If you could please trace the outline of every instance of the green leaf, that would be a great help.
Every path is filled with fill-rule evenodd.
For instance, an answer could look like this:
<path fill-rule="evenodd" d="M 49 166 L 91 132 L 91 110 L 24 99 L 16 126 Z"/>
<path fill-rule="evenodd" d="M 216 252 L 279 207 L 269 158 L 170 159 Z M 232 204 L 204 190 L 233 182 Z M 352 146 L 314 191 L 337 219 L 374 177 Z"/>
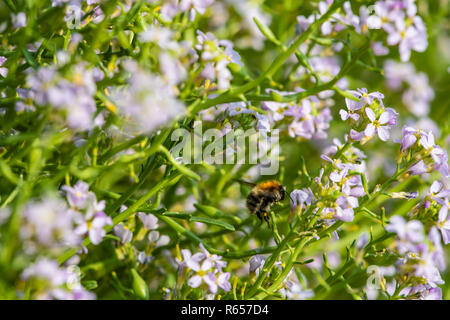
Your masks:
<path fill-rule="evenodd" d="M 235 231 L 235 227 L 232 225 L 216 219 L 213 219 L 204 217 L 200 217 L 192 216 L 190 220 L 189 221 L 205 223 L 206 224 L 215 225 L 224 228 L 228 230 Z"/>

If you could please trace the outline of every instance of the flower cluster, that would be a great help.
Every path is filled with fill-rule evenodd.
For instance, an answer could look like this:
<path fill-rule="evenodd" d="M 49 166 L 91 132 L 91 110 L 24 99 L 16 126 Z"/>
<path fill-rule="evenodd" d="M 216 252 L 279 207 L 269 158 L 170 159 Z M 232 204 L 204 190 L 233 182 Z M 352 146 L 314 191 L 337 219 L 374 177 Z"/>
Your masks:
<path fill-rule="evenodd" d="M 81 216 L 79 212 L 70 209 L 67 205 L 65 201 L 55 196 L 47 196 L 38 201 L 34 200 L 28 202 L 24 209 L 23 214 L 24 222 L 21 228 L 20 234 L 25 246 L 25 249 L 29 254 L 37 252 L 38 247 L 42 247 L 53 249 L 72 247 L 81 243 L 80 233 L 76 232 L 77 225 L 81 220 Z"/>
<path fill-rule="evenodd" d="M 44 258 L 37 261 L 32 265 L 26 268 L 21 275 L 21 279 L 27 282 L 34 299 L 41 300 L 50 300 L 54 299 L 59 300 L 92 300 L 96 298 L 95 294 L 85 289 L 79 282 L 79 268 L 71 266 L 67 267 L 59 266 L 57 261 L 46 259 Z M 39 284 L 35 290 L 33 283 Z"/>
<path fill-rule="evenodd" d="M 165 2 L 161 9 L 161 12 L 166 19 L 170 19 L 179 13 L 188 12 L 190 20 L 194 20 L 197 13 L 203 15 L 208 7 L 213 4 L 214 0 L 183 0 L 179 1 L 173 0 L 165 1 Z"/>
<path fill-rule="evenodd" d="M 420 175 L 435 170 L 441 173 L 444 178 L 448 178 L 449 174 L 448 159 L 448 153 L 439 146 L 435 144 L 435 139 L 434 135 L 430 130 L 428 133 L 408 126 L 404 126 L 402 132 L 401 148 L 402 154 L 408 154 L 408 158 L 411 159 L 412 164 L 409 169 L 409 172 L 414 175 Z"/>
<path fill-rule="evenodd" d="M 178 100 L 174 91 L 162 78 L 155 74 L 149 73 L 140 68 L 134 61 L 130 60 L 124 62 L 125 70 L 130 74 L 127 83 L 127 87 L 118 87 L 110 88 L 110 97 L 120 114 L 125 118 L 126 126 L 125 130 L 131 134 L 135 134 L 151 132 L 170 122 L 183 113 L 185 109 L 183 103 Z"/>
<path fill-rule="evenodd" d="M 445 269 L 445 259 L 440 237 L 436 227 L 432 227 L 426 236 L 424 226 L 420 221 L 416 220 L 406 221 L 402 216 L 394 216 L 390 218 L 390 223 L 386 226 L 386 230 L 396 234 L 396 238 L 390 251 L 398 255 L 398 259 L 394 264 L 395 270 L 392 274 L 395 276 L 390 283 L 386 284 L 386 293 L 389 295 L 396 295 L 404 298 L 413 299 L 415 298 L 426 299 L 433 295 L 432 299 L 441 299 L 442 292 L 438 285 L 444 284 L 439 271 Z"/>
<path fill-rule="evenodd" d="M 87 68 L 84 63 L 80 63 L 70 68 L 65 75 L 57 69 L 55 65 L 45 67 L 41 67 L 36 71 L 32 71 L 27 78 L 27 84 L 28 88 L 18 90 L 20 100 L 16 105 L 16 111 L 29 110 L 34 110 L 36 106 L 41 106 L 50 105 L 58 110 L 63 110 L 66 114 L 67 125 L 71 128 L 82 131 L 87 130 L 91 130 L 97 126 L 101 126 L 104 122 L 102 113 L 98 114 L 94 97 L 96 90 L 96 85 L 94 77 L 93 70 Z"/>
<path fill-rule="evenodd" d="M 322 100 L 315 96 L 311 96 L 297 103 L 262 102 L 262 108 L 268 111 L 270 122 L 273 126 L 282 121 L 283 119 L 288 122 L 288 132 L 291 137 L 295 137 L 297 136 L 306 139 L 323 139 L 327 137 L 327 130 L 332 117 L 329 107 L 333 102 L 328 99 Z M 275 92 L 279 94 L 290 94 L 287 92 Z"/>
<path fill-rule="evenodd" d="M 79 235 L 88 235 L 92 243 L 96 245 L 100 243 L 105 235 L 106 235 L 105 226 L 112 225 L 112 221 L 110 217 L 106 215 L 104 211 L 105 207 L 105 201 L 103 200 L 98 202 L 95 193 L 89 190 L 88 184 L 82 181 L 78 181 L 73 187 L 65 185 L 62 188 L 66 193 L 67 200 L 70 206 L 70 211 L 77 216 L 77 227 L 74 232 Z"/>
<path fill-rule="evenodd" d="M 330 163 L 331 173 L 327 176 L 324 175 L 326 169 L 322 168 L 319 176 L 314 178 L 314 183 L 311 187 L 292 191 L 290 196 L 291 200 L 291 211 L 299 213 L 301 210 L 309 208 L 313 203 L 315 208 L 313 212 L 318 212 L 323 220 L 328 224 L 332 223 L 336 220 L 341 220 L 347 222 L 352 221 L 354 217 L 354 209 L 359 207 L 359 203 L 358 199 L 366 194 L 362 181 L 362 176 L 365 170 L 365 164 L 364 160 L 365 156 L 360 150 L 353 146 L 344 151 L 342 157 L 346 160 L 335 159 L 331 157 L 344 147 L 338 140 L 334 140 L 336 145 L 327 149 L 328 154 L 323 154 L 322 158 Z"/>
<path fill-rule="evenodd" d="M 347 110 L 341 109 L 340 112 L 341 119 L 345 121 L 350 119 L 352 128 L 350 131 L 350 136 L 352 140 L 361 141 L 361 143 L 365 143 L 371 139 L 375 134 L 383 141 L 387 141 L 390 137 L 390 129 L 396 125 L 398 112 L 391 108 L 385 108 L 383 102 L 384 95 L 378 92 L 368 93 L 367 89 L 363 88 L 356 91 L 349 91 L 356 99 L 345 98 Z"/>
<path fill-rule="evenodd" d="M 211 33 L 204 33 L 197 29 L 197 44 L 194 46 L 197 51 L 199 60 L 204 66 L 201 72 L 201 76 L 207 81 L 206 87 L 212 86 L 214 88 L 216 85 L 219 90 L 229 89 L 232 76 L 230 71 L 228 68 L 228 64 L 232 62 L 239 65 L 242 65 L 239 54 L 233 50 L 233 44 L 231 41 L 223 40 L 219 40 Z"/>
<path fill-rule="evenodd" d="M 384 0 L 375 2 L 374 9 L 375 13 L 367 18 L 367 26 L 371 29 L 381 29 L 387 33 L 387 44 L 391 46 L 398 45 L 400 57 L 402 61 L 407 61 L 410 59 L 411 51 L 424 52 L 428 45 L 426 27 L 421 17 L 417 13 L 417 7 L 414 0 Z"/>
<path fill-rule="evenodd" d="M 228 264 L 219 256 L 214 254 L 210 254 L 202 244 L 200 244 L 201 251 L 193 254 L 187 249 L 182 249 L 182 259 L 177 259 L 179 266 L 179 270 L 182 274 L 186 267 L 188 271 L 194 271 L 188 281 L 188 285 L 193 288 L 197 288 L 203 284 L 207 286 L 211 294 L 216 294 L 219 288 L 220 288 L 227 292 L 232 288 L 229 282 L 230 274 L 229 272 L 223 272 L 222 269 Z"/>
<path fill-rule="evenodd" d="M 398 63 L 392 60 L 387 60 L 384 65 L 384 71 L 387 85 L 391 90 L 399 91 L 402 89 L 402 85 L 405 84 L 409 87 L 402 93 L 402 101 L 407 108 L 415 115 L 419 117 L 425 116 L 429 114 L 430 104 L 434 97 L 434 91 L 430 86 L 428 76 L 423 72 L 416 72 L 415 67 L 410 63 Z"/>

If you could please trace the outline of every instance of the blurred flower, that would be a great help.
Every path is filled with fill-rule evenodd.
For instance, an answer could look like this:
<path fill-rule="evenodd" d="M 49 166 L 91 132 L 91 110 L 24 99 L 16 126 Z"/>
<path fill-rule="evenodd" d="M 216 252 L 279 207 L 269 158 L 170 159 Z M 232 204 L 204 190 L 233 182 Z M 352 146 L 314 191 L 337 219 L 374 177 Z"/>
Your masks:
<path fill-rule="evenodd" d="M 314 292 L 311 290 L 303 290 L 302 286 L 298 283 L 292 281 L 288 281 L 285 288 L 280 289 L 280 294 L 281 292 L 282 296 L 290 300 L 305 300 L 310 298 L 314 296 Z"/>
<path fill-rule="evenodd" d="M 0 75 L 5 78 L 6 78 L 8 73 L 8 69 L 6 67 L 2 67 L 2 66 L 7 60 L 7 58 L 3 56 L 0 56 Z"/>
<path fill-rule="evenodd" d="M 115 226 L 114 226 L 113 230 L 116 236 L 120 238 L 120 239 L 123 244 L 131 242 L 131 241 L 133 237 L 133 233 L 122 223 L 120 223 Z"/>
<path fill-rule="evenodd" d="M 26 281 L 38 280 L 40 284 L 36 291 L 34 298 L 40 300 L 44 299 L 45 300 L 53 299 L 62 300 L 92 300 L 96 298 L 95 294 L 84 289 L 79 282 L 76 275 L 71 268 L 60 267 L 58 261 L 41 258 L 32 265 L 26 268 L 22 273 L 21 278 Z M 77 283 L 73 283 L 74 279 Z"/>
<path fill-rule="evenodd" d="M 125 118 L 126 131 L 131 134 L 135 134 L 151 132 L 170 122 L 183 113 L 185 109 L 182 102 L 177 99 L 172 88 L 167 85 L 160 77 L 146 72 L 139 67 L 136 62 L 130 60 L 125 63 L 125 68 L 130 74 L 128 81 L 128 85 L 124 88 L 111 88 L 111 98 Z"/>
<path fill-rule="evenodd" d="M 400 239 L 418 243 L 424 239 L 423 232 L 423 226 L 421 222 L 416 220 L 411 220 L 413 221 L 406 222 L 404 218 L 400 216 L 394 216 L 390 218 L 390 222 L 385 228 L 387 231 L 396 233 Z"/>
<path fill-rule="evenodd" d="M 146 214 L 142 212 L 138 212 L 137 214 L 139 218 L 142 222 L 145 228 L 149 230 L 157 229 L 158 227 L 158 220 L 154 215 L 150 214 Z"/>
<path fill-rule="evenodd" d="M 89 194 L 89 185 L 86 183 L 82 181 L 78 181 L 74 186 L 74 187 L 67 186 L 67 185 L 62 187 L 62 190 L 66 191 L 67 196 L 67 200 L 72 208 L 76 209 L 78 208 L 83 210 L 86 206 Z"/>
<path fill-rule="evenodd" d="M 95 245 L 99 244 L 103 239 L 106 234 L 104 227 L 108 225 L 112 225 L 112 219 L 103 212 L 99 211 L 100 212 L 95 213 L 92 219 L 81 223 L 76 230 L 77 234 L 82 235 L 88 233 L 91 242 Z"/>
<path fill-rule="evenodd" d="M 63 200 L 54 196 L 47 196 L 39 201 L 29 201 L 26 205 L 23 212 L 23 217 L 25 221 L 22 226 L 20 234 L 23 240 L 31 240 L 35 239 L 40 244 L 49 248 L 55 248 L 67 246 L 74 246 L 79 244 L 81 240 L 76 231 L 76 224 L 80 219 L 80 214 L 68 208 Z"/>

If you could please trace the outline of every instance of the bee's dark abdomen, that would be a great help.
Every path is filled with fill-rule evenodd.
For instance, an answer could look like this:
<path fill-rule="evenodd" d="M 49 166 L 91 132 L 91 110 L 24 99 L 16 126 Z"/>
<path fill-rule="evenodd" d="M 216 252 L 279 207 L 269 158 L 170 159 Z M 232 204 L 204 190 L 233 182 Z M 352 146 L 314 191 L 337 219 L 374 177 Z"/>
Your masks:
<path fill-rule="evenodd" d="M 261 205 L 261 199 L 256 192 L 250 192 L 247 198 L 246 205 L 248 209 L 251 213 L 254 213 L 258 212 Z"/>

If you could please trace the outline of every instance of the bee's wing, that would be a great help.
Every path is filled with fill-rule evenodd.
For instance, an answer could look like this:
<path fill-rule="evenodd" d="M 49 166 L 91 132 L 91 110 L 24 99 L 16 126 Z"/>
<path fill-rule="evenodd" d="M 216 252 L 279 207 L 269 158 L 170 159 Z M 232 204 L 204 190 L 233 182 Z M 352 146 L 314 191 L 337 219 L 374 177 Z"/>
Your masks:
<path fill-rule="evenodd" d="M 246 181 L 238 179 L 232 179 L 235 180 L 237 182 L 242 183 L 240 184 L 245 184 L 252 187 L 256 186 L 256 184 L 251 182 Z"/>

